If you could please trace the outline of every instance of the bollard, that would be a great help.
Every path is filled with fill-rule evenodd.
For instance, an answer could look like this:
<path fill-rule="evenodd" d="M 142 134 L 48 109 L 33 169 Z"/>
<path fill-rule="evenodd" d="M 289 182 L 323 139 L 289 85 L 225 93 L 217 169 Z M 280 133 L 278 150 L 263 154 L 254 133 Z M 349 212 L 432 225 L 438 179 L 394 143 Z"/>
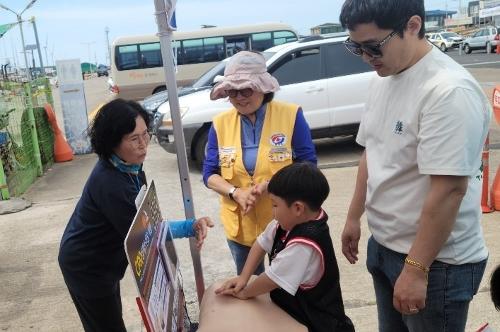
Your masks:
<path fill-rule="evenodd" d="M 491 189 L 491 194 L 490 201 L 491 205 L 494 210 L 500 211 L 500 164 L 497 169 L 496 173 Z M 500 124 L 500 85 L 497 85 L 493 92 L 493 107 L 495 118 L 497 123 Z M 498 45 L 497 48 L 498 50 Z"/>
<path fill-rule="evenodd" d="M 489 186 L 489 132 L 484 145 L 482 156 L 482 166 L 483 180 L 482 187 L 481 204 L 481 208 L 483 213 L 490 213 L 494 211 L 488 202 L 489 196 L 488 190 Z"/>

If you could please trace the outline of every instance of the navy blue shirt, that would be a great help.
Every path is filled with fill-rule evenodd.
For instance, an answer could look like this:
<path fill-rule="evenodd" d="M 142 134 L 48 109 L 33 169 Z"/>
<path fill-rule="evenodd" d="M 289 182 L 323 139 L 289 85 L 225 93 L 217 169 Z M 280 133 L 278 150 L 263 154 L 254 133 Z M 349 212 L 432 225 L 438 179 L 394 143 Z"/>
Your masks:
<path fill-rule="evenodd" d="M 100 159 L 96 164 L 84 187 L 82 195 L 67 225 L 61 240 L 59 255 L 59 264 L 66 283 L 72 293 L 89 298 L 108 296 L 115 292 L 125 272 L 128 263 L 125 252 L 124 241 L 136 213 L 135 199 L 141 186 L 147 182 L 143 171 L 137 176 L 127 173 L 121 172 L 110 163 Z M 185 231 L 191 229 L 193 220 L 182 227 L 171 227 L 174 237 L 191 236 L 192 232 Z"/>
<path fill-rule="evenodd" d="M 265 115 L 265 109 L 266 105 L 264 105 L 256 111 L 256 120 L 254 125 L 247 117 L 241 116 L 241 135 L 243 159 L 244 166 L 249 174 L 252 175 L 255 167 L 258 149 L 258 145 L 260 141 Z M 292 136 L 292 157 L 295 162 L 308 161 L 317 164 L 317 159 L 314 144 L 313 144 L 309 127 L 304 117 L 302 109 L 299 107 L 295 120 L 295 124 Z M 207 148 L 207 155 L 203 167 L 203 180 L 206 186 L 209 177 L 214 174 L 219 174 L 219 162 L 217 134 L 213 125 L 209 129 Z"/>

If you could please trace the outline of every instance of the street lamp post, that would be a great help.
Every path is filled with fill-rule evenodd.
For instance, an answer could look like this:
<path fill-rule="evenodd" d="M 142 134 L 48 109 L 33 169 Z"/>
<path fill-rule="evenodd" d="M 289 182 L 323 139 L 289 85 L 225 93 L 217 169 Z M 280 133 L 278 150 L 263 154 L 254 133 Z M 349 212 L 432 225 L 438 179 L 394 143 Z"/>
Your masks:
<path fill-rule="evenodd" d="M 22 19 L 22 14 L 34 4 L 37 0 L 31 0 L 23 10 L 19 13 L 17 13 L 11 9 L 7 7 L 2 4 L 0 4 L 0 8 L 4 9 L 13 13 L 16 15 L 18 23 L 20 28 L 21 36 L 21 40 L 22 44 L 25 63 L 26 69 L 26 73 L 28 81 L 32 80 L 31 79 L 31 76 L 29 68 L 27 56 L 25 46 L 23 30 L 22 25 L 23 20 Z"/>
<path fill-rule="evenodd" d="M 29 21 L 33 24 L 34 31 L 37 48 L 37 50 L 39 58 L 41 70 L 44 75 L 45 71 L 40 46 L 37 29 L 35 19 L 35 17 L 31 17 Z"/>

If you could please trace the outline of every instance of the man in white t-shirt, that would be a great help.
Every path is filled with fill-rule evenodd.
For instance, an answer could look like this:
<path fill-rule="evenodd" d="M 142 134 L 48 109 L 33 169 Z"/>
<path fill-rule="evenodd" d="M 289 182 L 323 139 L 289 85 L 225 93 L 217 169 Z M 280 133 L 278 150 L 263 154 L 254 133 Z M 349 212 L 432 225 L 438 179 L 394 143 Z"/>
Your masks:
<path fill-rule="evenodd" d="M 480 191 L 482 179 L 481 154 L 489 126 L 491 107 L 480 86 L 466 70 L 424 39 L 424 0 L 347 0 L 343 6 L 340 18 L 342 25 L 348 29 L 350 37 L 345 43 L 347 49 L 371 65 L 379 75 L 371 84 L 364 117 L 361 122 L 357 142 L 365 147 L 359 166 L 356 185 L 342 236 L 343 253 L 351 263 L 357 262 L 360 233 L 360 218 L 365 211 L 372 236 L 368 244 L 367 267 L 373 278 L 376 296 L 380 331 L 464 331 L 469 303 L 479 287 L 488 255 L 480 223 Z"/>

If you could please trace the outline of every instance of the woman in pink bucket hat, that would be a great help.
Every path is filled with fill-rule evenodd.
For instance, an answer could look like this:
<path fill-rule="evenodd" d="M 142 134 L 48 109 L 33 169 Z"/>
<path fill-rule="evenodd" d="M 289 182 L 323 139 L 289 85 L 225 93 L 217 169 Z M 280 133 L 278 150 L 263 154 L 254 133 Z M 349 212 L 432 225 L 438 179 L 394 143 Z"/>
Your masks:
<path fill-rule="evenodd" d="M 203 168 L 203 179 L 206 186 L 221 195 L 220 215 L 231 253 L 235 262 L 238 275 L 240 274 L 252 245 L 258 235 L 262 232 L 273 218 L 272 205 L 267 193 L 267 183 L 275 172 L 293 162 L 317 162 L 316 155 L 309 128 L 300 106 L 280 101 L 273 100 L 274 94 L 279 88 L 279 82 L 267 72 L 265 58 L 259 53 L 248 51 L 241 51 L 232 57 L 226 67 L 223 77 L 219 77 L 211 92 L 211 99 L 229 98 L 233 108 L 214 117 L 208 136 L 207 153 Z M 262 262 L 254 273 L 259 274 L 265 270 Z"/>

